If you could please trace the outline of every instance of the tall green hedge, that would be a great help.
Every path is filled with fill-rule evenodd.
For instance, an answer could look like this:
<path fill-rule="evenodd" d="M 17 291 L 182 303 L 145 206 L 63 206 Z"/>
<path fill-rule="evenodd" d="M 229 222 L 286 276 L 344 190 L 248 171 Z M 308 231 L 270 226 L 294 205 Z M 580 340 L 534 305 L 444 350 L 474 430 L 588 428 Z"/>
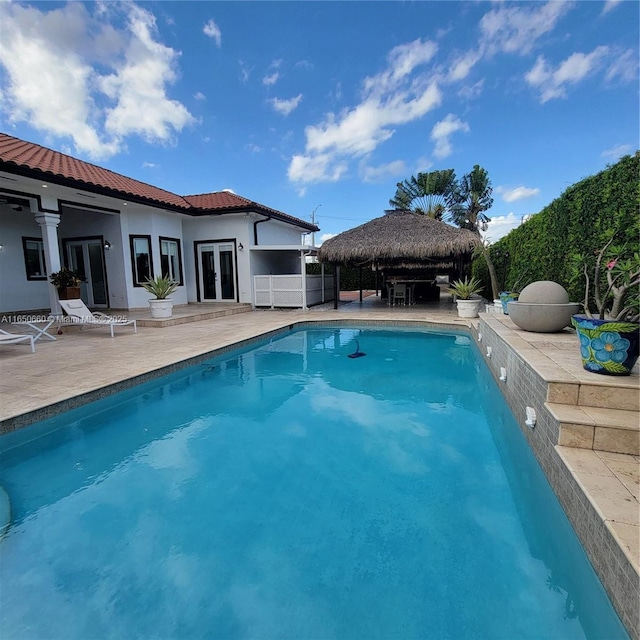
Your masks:
<path fill-rule="evenodd" d="M 521 289 L 532 281 L 550 280 L 560 283 L 568 290 L 571 300 L 582 301 L 584 291 L 579 264 L 571 258 L 575 253 L 591 258 L 604 245 L 610 234 L 615 234 L 617 245 L 626 246 L 626 254 L 640 251 L 640 151 L 633 156 L 626 156 L 614 165 L 571 186 L 550 204 L 489 248 L 501 289 Z M 482 280 L 486 293 L 491 291 L 486 263 L 478 257 L 473 263 L 473 274 Z"/>

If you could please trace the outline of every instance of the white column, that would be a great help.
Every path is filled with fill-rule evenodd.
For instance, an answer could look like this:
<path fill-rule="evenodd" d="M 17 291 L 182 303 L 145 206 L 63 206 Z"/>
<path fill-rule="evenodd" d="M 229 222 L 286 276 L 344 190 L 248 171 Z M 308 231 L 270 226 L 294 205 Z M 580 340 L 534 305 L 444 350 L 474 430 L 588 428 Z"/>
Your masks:
<path fill-rule="evenodd" d="M 306 271 L 306 255 L 304 251 L 301 251 L 301 261 L 302 299 L 302 307 L 304 310 L 308 310 L 307 303 L 307 294 Z"/>
<path fill-rule="evenodd" d="M 55 213 L 36 212 L 33 216 L 41 228 L 43 242 L 47 269 L 48 274 L 59 271 L 61 267 L 58 239 L 57 228 L 60 222 L 60 215 Z M 49 293 L 51 312 L 57 315 L 61 313 L 61 309 L 59 305 L 57 291 L 53 285 L 49 282 Z"/>

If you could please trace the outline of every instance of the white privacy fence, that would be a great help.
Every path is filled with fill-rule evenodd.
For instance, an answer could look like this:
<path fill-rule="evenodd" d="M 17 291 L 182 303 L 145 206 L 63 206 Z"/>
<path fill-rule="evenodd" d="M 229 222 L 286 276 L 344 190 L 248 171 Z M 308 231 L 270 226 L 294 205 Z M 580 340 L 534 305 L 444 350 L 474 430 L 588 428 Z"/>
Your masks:
<path fill-rule="evenodd" d="M 333 299 L 333 275 L 318 275 L 288 274 L 286 275 L 260 275 L 254 276 L 254 306 L 259 307 L 284 307 L 303 308 L 328 301 Z"/>

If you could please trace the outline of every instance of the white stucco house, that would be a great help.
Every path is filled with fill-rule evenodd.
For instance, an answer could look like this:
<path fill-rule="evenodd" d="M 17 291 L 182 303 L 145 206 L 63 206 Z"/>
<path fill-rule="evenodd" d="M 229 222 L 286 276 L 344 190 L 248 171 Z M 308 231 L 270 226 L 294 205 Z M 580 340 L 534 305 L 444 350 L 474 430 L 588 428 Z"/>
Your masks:
<path fill-rule="evenodd" d="M 319 276 L 305 277 L 304 258 L 315 250 L 304 244 L 304 235 L 320 230 L 315 225 L 227 191 L 188 196 L 178 195 L 27 141 L 0 133 L 0 313 L 49 309 L 59 314 L 57 292 L 47 277 L 65 265 L 82 275 L 81 296 L 90 308 L 128 309 L 147 308 L 150 296 L 140 284 L 150 277 L 167 274 L 181 285 L 172 296 L 174 304 L 233 302 L 265 306 L 306 307 L 330 298 L 333 286 Z"/>

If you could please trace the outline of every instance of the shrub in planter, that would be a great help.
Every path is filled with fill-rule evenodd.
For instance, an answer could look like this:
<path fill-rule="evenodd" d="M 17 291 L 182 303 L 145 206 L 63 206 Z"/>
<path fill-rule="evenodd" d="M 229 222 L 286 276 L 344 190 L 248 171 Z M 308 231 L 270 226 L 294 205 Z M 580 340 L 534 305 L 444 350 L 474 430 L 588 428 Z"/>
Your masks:
<path fill-rule="evenodd" d="M 571 321 L 578 334 L 583 365 L 586 370 L 606 375 L 629 375 L 638 358 L 640 351 L 640 256 L 637 252 L 624 258 L 624 248 L 614 248 L 612 237 L 597 254 L 593 269 L 584 261 L 582 270 L 585 280 L 584 315 L 574 315 Z"/>

